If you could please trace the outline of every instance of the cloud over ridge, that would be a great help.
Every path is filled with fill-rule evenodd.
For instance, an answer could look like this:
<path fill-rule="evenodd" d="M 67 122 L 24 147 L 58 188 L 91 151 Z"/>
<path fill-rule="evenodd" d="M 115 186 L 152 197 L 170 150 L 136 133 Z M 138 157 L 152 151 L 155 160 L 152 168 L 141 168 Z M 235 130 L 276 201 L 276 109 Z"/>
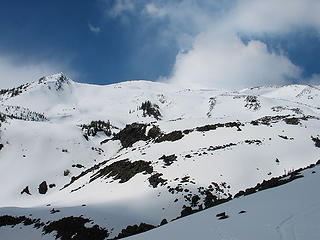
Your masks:
<path fill-rule="evenodd" d="M 0 56 L 0 89 L 9 88 L 13 88 L 25 83 L 34 81 L 44 76 L 53 74 L 62 71 L 72 78 L 77 76 L 78 74 L 67 66 L 66 63 L 61 63 L 45 61 L 29 62 L 22 65 L 18 64 L 15 58 L 8 56 Z"/>
<path fill-rule="evenodd" d="M 139 13 L 157 20 L 165 18 L 167 25 L 163 30 L 167 36 L 174 38 L 180 46 L 180 50 L 170 76 L 160 78 L 160 80 L 167 81 L 181 85 L 193 87 L 214 88 L 229 88 L 233 89 L 261 85 L 276 85 L 289 83 L 293 79 L 297 80 L 302 78 L 303 69 L 295 65 L 291 61 L 280 48 L 276 51 L 268 49 L 265 42 L 253 38 L 259 36 L 284 36 L 290 32 L 308 28 L 313 28 L 320 33 L 320 2 L 316 0 L 241 0 L 226 1 L 222 0 L 212 1 L 208 0 L 198 1 L 193 0 L 175 1 L 146 1 Z M 250 37 L 246 44 L 241 38 L 242 34 Z M 138 6 L 134 9 L 138 11 Z"/>

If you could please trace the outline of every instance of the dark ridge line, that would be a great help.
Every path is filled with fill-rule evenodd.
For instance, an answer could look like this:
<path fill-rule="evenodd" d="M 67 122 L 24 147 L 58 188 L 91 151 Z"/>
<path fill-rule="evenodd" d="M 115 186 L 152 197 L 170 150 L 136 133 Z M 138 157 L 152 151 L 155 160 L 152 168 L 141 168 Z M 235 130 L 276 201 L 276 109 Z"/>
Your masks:
<path fill-rule="evenodd" d="M 111 161 L 120 157 L 122 155 L 118 155 L 118 156 L 111 158 L 100 163 L 94 165 L 93 167 L 89 168 L 86 170 L 82 172 L 78 175 L 76 176 L 72 176 L 70 182 L 64 185 L 60 190 L 60 191 L 66 188 L 76 181 L 77 180 L 82 177 L 91 172 L 100 168 L 100 166 L 104 165 L 105 164 L 110 161 Z"/>

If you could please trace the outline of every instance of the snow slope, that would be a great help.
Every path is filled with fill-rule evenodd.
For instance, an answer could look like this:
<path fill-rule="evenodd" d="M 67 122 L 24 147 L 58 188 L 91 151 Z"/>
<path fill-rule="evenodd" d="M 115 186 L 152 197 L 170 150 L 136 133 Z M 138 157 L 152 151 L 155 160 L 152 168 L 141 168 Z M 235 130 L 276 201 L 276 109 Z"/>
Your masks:
<path fill-rule="evenodd" d="M 304 239 L 315 240 L 320 238 L 320 225 L 318 220 L 320 215 L 320 201 L 319 203 L 320 192 L 316 189 L 320 180 L 320 167 L 318 166 L 313 169 L 309 169 L 302 172 L 305 177 L 296 180 L 287 184 L 233 200 L 229 202 L 203 211 L 169 223 L 154 230 L 128 238 L 132 240 L 137 240 L 152 239 L 156 240 L 165 239 L 229 239 L 249 240 L 258 239 L 267 239 L 281 240 Z M 224 219 L 219 219 L 216 215 L 223 212 L 230 217 Z"/>
<path fill-rule="evenodd" d="M 57 221 L 71 216 L 87 218 L 94 221 L 86 226 L 98 225 L 108 230 L 108 238 L 114 238 L 129 225 L 149 224 L 158 226 L 163 219 L 170 221 L 180 216 L 185 209 L 194 211 L 212 206 L 225 199 L 231 199 L 237 193 L 258 183 L 317 162 L 320 151 L 318 146 L 320 125 L 319 116 L 319 89 L 315 86 L 293 85 L 278 87 L 261 87 L 231 92 L 215 89 L 204 90 L 182 89 L 167 84 L 144 81 L 133 81 L 103 86 L 90 85 L 76 83 L 61 73 L 9 90 L 0 90 L 1 129 L 0 136 L 1 149 L 0 154 L 0 216 L 30 216 L 44 223 Z M 0 238 L 15 233 L 0 225 Z M 48 187 L 42 195 L 39 190 L 41 184 Z M 147 105 L 148 100 L 150 105 L 148 110 L 142 108 Z"/>

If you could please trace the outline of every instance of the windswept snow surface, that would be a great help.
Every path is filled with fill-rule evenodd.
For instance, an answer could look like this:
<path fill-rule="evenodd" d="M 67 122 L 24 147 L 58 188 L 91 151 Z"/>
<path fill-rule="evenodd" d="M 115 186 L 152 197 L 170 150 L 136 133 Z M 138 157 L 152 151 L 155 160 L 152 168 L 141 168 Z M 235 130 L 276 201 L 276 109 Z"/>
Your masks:
<path fill-rule="evenodd" d="M 158 226 L 163 219 L 170 221 L 180 216 L 182 210 L 186 207 L 196 210 L 208 207 L 223 199 L 230 199 L 238 192 L 261 182 L 307 166 L 319 160 L 320 122 L 320 89 L 314 86 L 294 85 L 279 87 L 261 87 L 231 92 L 215 89 L 204 90 L 182 89 L 167 84 L 144 81 L 133 81 L 103 86 L 76 83 L 61 73 L 9 90 L 0 91 L 0 149 L 0 216 L 30 216 L 45 223 L 72 216 L 93 220 L 85 226 L 97 225 L 108 230 L 110 239 L 116 236 L 129 225 L 138 225 L 142 222 Z M 8 231 L 8 226 L 0 228 L 0 239 L 13 233 L 12 240 L 19 229 L 18 225 L 13 228 L 17 231 Z M 39 187 L 44 181 L 48 191 L 40 195 Z M 142 107 L 148 100 L 152 109 L 147 112 Z M 151 136 L 152 129 L 160 129 L 161 133 Z M 162 116 L 151 115 L 158 111 Z"/>
<path fill-rule="evenodd" d="M 170 239 L 179 239 L 190 240 L 197 239 L 252 240 L 259 239 L 264 240 L 293 240 L 304 240 L 302 239 L 315 240 L 320 239 L 320 225 L 319 221 L 320 211 L 320 191 L 318 191 L 318 186 L 320 179 L 320 167 L 318 166 L 313 169 L 309 169 L 302 172 L 305 177 L 296 180 L 290 183 L 274 188 L 266 190 L 247 196 L 232 200 L 224 204 L 203 211 L 169 223 L 157 229 L 125 239 L 138 240 L 144 240 L 151 239 L 155 240 Z M 220 220 L 216 215 L 224 211 L 230 217 L 225 219 Z"/>

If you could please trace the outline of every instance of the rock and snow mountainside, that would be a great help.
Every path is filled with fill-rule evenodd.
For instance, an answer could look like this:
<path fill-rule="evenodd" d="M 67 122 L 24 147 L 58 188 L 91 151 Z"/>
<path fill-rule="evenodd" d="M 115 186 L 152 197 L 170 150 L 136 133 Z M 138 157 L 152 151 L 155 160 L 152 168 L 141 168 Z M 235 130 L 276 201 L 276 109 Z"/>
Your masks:
<path fill-rule="evenodd" d="M 164 234 L 173 234 L 172 238 L 177 239 L 186 235 L 192 236 L 193 229 L 202 229 L 206 233 L 202 239 L 256 239 L 259 231 L 252 231 L 241 234 L 241 226 L 247 222 L 267 233 L 265 239 L 302 239 L 296 233 L 295 225 L 290 223 L 310 222 L 320 216 L 317 191 L 318 165 L 314 166 L 320 158 L 320 86 L 291 85 L 279 87 L 260 87 L 231 92 L 214 89 L 180 89 L 168 84 L 143 81 L 133 81 L 103 86 L 76 83 L 62 74 L 56 74 L 19 87 L 0 91 L 0 190 L 0 239 L 109 239 L 125 237 L 148 230 L 168 222 L 165 226 L 132 238 L 137 239 L 163 239 Z M 310 239 L 319 239 L 319 227 L 310 228 Z M 308 177 L 300 179 L 297 169 L 312 165 L 302 173 L 308 172 Z M 215 215 L 221 210 L 231 217 L 218 220 Z M 302 194 L 311 195 L 310 209 L 301 209 L 309 204 Z M 207 208 L 211 208 L 182 219 L 169 221 Z M 288 184 L 261 192 L 261 190 L 288 182 Z M 184 235 L 174 230 L 181 231 L 184 225 L 189 226 Z M 300 197 L 293 201 L 295 187 Z M 269 210 L 275 206 L 278 213 L 273 215 Z M 234 213 L 245 209 L 243 214 Z M 302 228 L 299 234 L 307 230 Z"/>

